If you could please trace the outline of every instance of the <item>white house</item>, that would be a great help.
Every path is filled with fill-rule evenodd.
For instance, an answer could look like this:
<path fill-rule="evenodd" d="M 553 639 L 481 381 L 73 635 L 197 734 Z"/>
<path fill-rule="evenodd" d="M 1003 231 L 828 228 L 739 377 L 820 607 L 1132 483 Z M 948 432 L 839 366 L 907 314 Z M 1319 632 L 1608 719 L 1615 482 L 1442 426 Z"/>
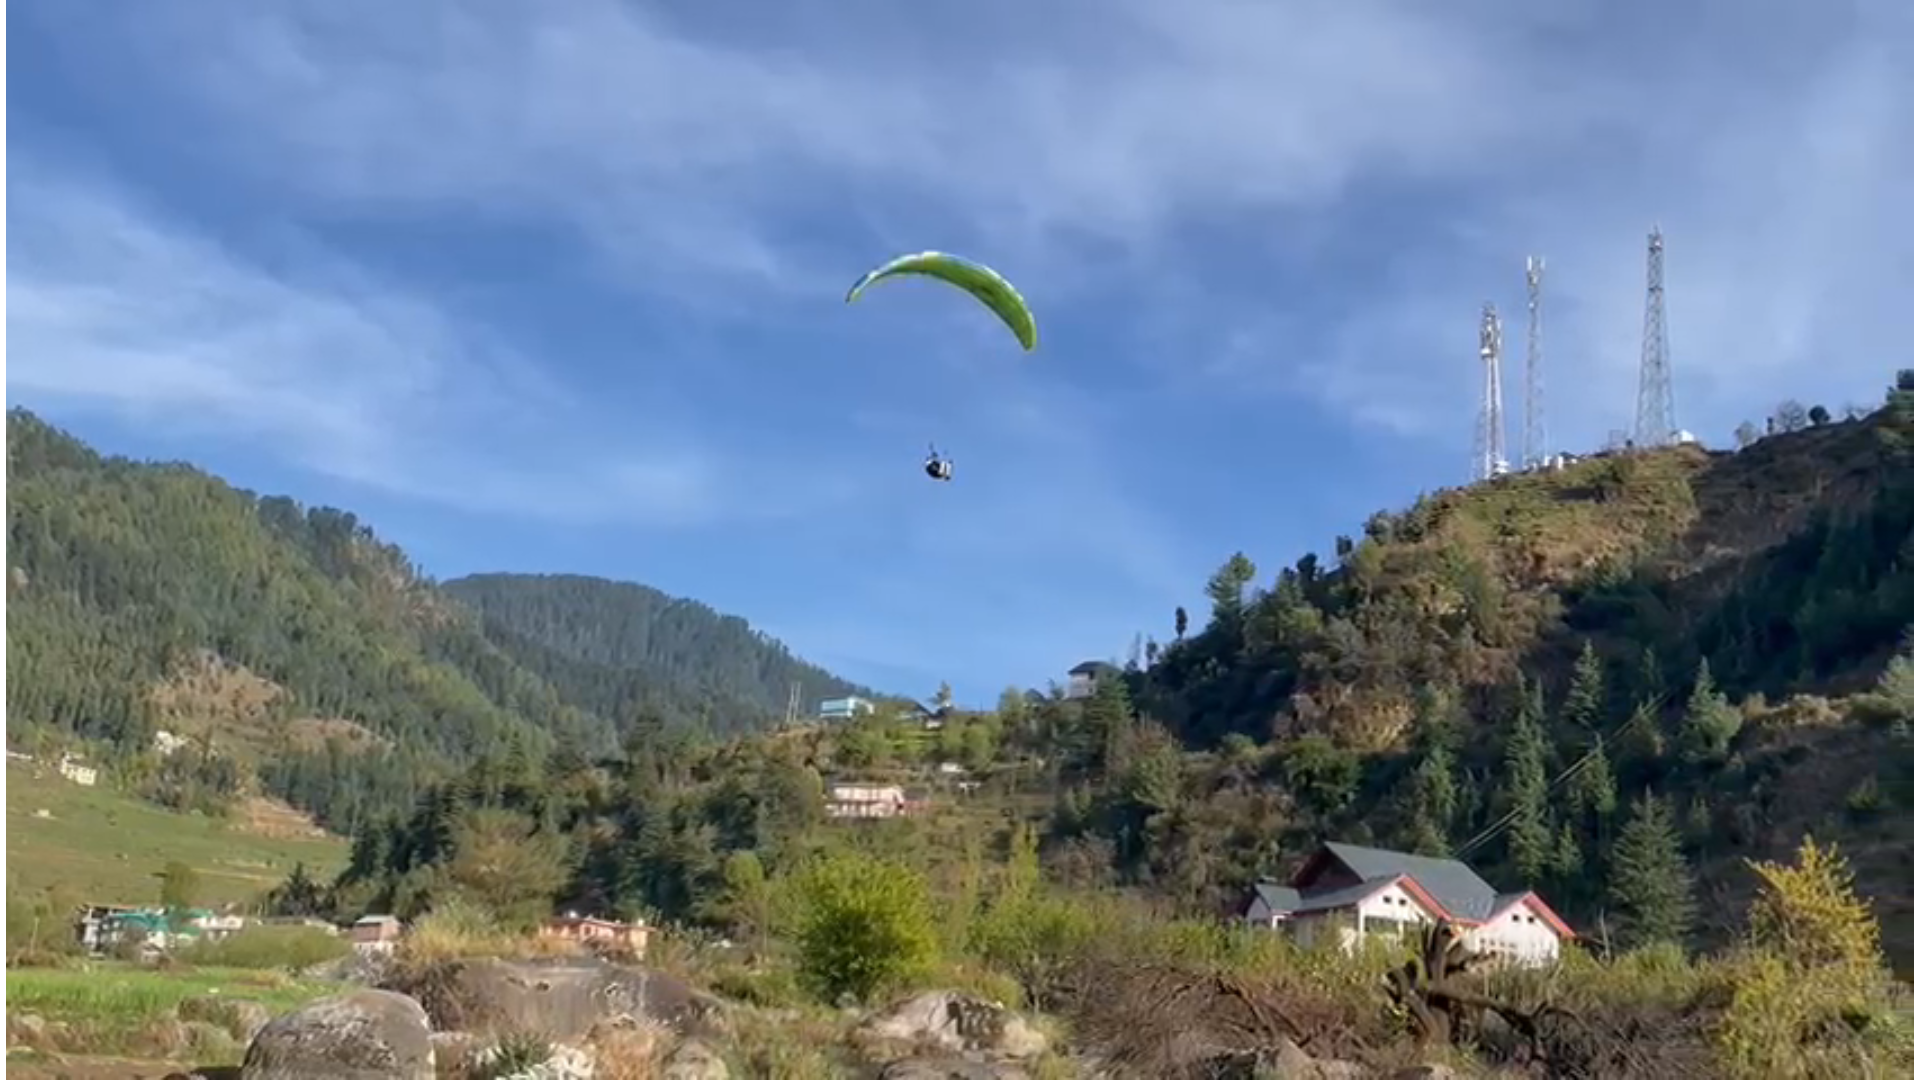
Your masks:
<path fill-rule="evenodd" d="M 1253 887 L 1240 915 L 1248 924 L 1288 932 L 1303 944 L 1332 939 L 1349 949 L 1364 936 L 1398 937 L 1442 919 L 1464 929 L 1468 947 L 1518 965 L 1543 966 L 1557 961 L 1563 943 L 1576 935 L 1537 893 L 1499 893 L 1462 862 L 1329 842 L 1308 858 L 1285 885 L 1266 881 Z"/>
<path fill-rule="evenodd" d="M 858 696 L 847 696 L 820 701 L 816 716 L 823 720 L 849 720 L 875 711 L 873 702 Z"/>
<path fill-rule="evenodd" d="M 95 786 L 98 778 L 97 769 L 69 755 L 63 755 L 58 764 L 58 770 L 61 776 L 81 786 Z"/>
<path fill-rule="evenodd" d="M 827 816 L 835 818 L 884 818 L 900 816 L 910 812 L 911 803 L 904 789 L 895 785 L 851 784 L 834 784 L 828 790 L 825 809 Z"/>

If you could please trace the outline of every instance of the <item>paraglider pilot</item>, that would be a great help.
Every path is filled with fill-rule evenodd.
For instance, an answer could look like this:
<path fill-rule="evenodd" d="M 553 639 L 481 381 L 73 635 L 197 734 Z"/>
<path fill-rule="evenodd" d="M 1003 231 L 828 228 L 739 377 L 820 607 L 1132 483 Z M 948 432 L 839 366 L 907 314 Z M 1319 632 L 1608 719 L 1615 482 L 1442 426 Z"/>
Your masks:
<path fill-rule="evenodd" d="M 942 481 L 950 481 L 952 477 L 953 466 L 951 461 L 942 458 L 934 448 L 930 447 L 929 455 L 924 465 L 924 470 L 929 478 Z"/>

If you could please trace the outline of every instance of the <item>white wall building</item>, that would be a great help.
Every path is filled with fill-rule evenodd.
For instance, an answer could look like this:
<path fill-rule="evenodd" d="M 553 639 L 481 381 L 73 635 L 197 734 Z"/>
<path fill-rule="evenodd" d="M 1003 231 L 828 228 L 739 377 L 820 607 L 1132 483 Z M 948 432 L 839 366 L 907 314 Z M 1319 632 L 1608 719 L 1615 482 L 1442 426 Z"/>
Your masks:
<path fill-rule="evenodd" d="M 1442 919 L 1463 929 L 1468 947 L 1518 965 L 1543 966 L 1557 962 L 1562 944 L 1576 935 L 1537 893 L 1500 894 L 1462 862 L 1337 843 L 1326 843 L 1300 867 L 1287 884 L 1268 882 L 1255 885 L 1242 909 L 1242 919 L 1252 925 L 1289 933 L 1303 945 L 1332 940 L 1349 949 L 1365 938 L 1402 938 Z"/>

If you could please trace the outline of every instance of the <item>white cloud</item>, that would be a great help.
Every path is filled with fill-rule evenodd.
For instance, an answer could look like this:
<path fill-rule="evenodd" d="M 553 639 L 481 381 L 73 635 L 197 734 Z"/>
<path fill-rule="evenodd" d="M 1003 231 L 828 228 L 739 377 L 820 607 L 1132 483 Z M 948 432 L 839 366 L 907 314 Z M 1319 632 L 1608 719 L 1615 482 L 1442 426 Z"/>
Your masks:
<path fill-rule="evenodd" d="M 916 21 L 860 3 L 759 13 L 760 35 L 699 33 L 649 6 L 324 2 L 193 13 L 159 7 L 134 17 L 127 31 L 235 129 L 251 165 L 312 195 L 391 212 L 463 206 L 567 220 L 617 269 L 687 302 L 770 318 L 775 296 L 799 291 L 811 305 L 842 287 L 852 247 L 873 254 L 940 232 L 987 247 L 1045 303 L 1099 295 L 1169 301 L 1174 282 L 1198 282 L 1179 307 L 1150 317 L 1213 352 L 1210 364 L 1179 356 L 1178 379 L 1247 369 L 1235 356 L 1278 357 L 1278 386 L 1402 435 L 1457 439 L 1474 385 L 1470 359 L 1479 300 L 1495 296 L 1517 321 L 1519 261 L 1531 249 L 1550 259 L 1556 427 L 1588 437 L 1628 419 L 1639 329 L 1640 236 L 1656 217 L 1671 235 L 1673 336 L 1684 415 L 1715 424 L 1797 384 L 1836 320 L 1855 324 L 1845 358 L 1821 357 L 1825 379 L 1869 381 L 1901 343 L 1912 253 L 1886 216 L 1909 213 L 1911 9 L 1889 1 L 1772 0 L 1744 7 L 1739 23 L 1614 4 L 1541 5 L 1485 0 L 1439 8 L 1413 0 L 1119 2 L 1038 22 L 1008 4 L 969 5 L 966 19 L 935 5 Z M 1437 229 L 1349 282 L 1361 296 L 1290 309 L 1284 296 L 1206 301 L 1210 254 L 1184 249 L 1173 226 L 1256 213 L 1232 233 L 1246 257 L 1312 265 L 1369 228 L 1356 197 L 1433 201 Z M 793 227 L 806 211 L 834 214 L 832 242 Z M 1873 291 L 1904 258 L 1908 278 Z"/>
<path fill-rule="evenodd" d="M 7 309 L 10 390 L 139 417 L 158 426 L 235 436 L 277 451 L 322 475 L 464 508 L 572 519 L 684 525 L 775 510 L 763 502 L 742 502 L 733 462 L 688 436 L 657 425 L 651 437 L 624 436 L 617 446 L 578 428 L 587 416 L 574 393 L 476 328 L 347 265 L 301 248 L 299 274 L 269 271 L 208 239 L 173 227 L 106 185 L 17 167 L 10 181 L 15 205 L 33 207 L 12 220 Z"/>

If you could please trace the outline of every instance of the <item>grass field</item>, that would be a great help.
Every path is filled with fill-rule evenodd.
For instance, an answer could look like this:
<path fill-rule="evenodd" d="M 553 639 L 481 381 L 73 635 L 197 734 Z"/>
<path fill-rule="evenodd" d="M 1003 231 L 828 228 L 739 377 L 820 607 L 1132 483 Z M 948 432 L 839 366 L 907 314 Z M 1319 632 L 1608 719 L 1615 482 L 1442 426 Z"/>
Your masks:
<path fill-rule="evenodd" d="M 345 860 L 347 847 L 343 840 L 262 836 L 219 820 L 168 811 L 102 786 L 88 788 L 66 781 L 45 767 L 9 759 L 6 766 L 7 888 L 11 895 L 57 887 L 73 900 L 98 903 L 141 904 L 158 902 L 156 874 L 168 861 L 181 861 L 198 871 L 200 903 L 248 900 L 283 879 L 297 862 L 304 862 L 316 876 L 331 876 Z"/>
<path fill-rule="evenodd" d="M 31 1013 L 49 1020 L 114 1029 L 132 1029 L 155 1020 L 170 1018 L 181 1001 L 211 993 L 224 997 L 257 1002 L 277 1014 L 341 989 L 337 984 L 297 980 L 274 972 L 209 968 L 162 971 L 142 969 L 110 962 L 99 962 L 80 967 L 51 969 L 19 968 L 6 971 L 6 1002 L 8 1013 Z"/>
<path fill-rule="evenodd" d="M 274 1016 L 342 990 L 338 984 L 301 980 L 273 972 L 235 969 L 198 968 L 155 971 L 107 961 L 71 968 L 6 970 L 6 1002 L 10 1029 L 6 1074 L 82 1079 L 148 1077 L 175 1072 L 175 1065 L 221 1065 L 237 1062 L 244 1050 L 244 1033 L 233 1020 L 202 1008 L 196 1015 L 229 1030 L 206 1039 L 179 1025 L 181 1003 L 204 996 L 215 1002 L 255 1003 Z M 20 1021 L 18 1045 L 14 1020 L 31 1015 L 46 1023 Z"/>

